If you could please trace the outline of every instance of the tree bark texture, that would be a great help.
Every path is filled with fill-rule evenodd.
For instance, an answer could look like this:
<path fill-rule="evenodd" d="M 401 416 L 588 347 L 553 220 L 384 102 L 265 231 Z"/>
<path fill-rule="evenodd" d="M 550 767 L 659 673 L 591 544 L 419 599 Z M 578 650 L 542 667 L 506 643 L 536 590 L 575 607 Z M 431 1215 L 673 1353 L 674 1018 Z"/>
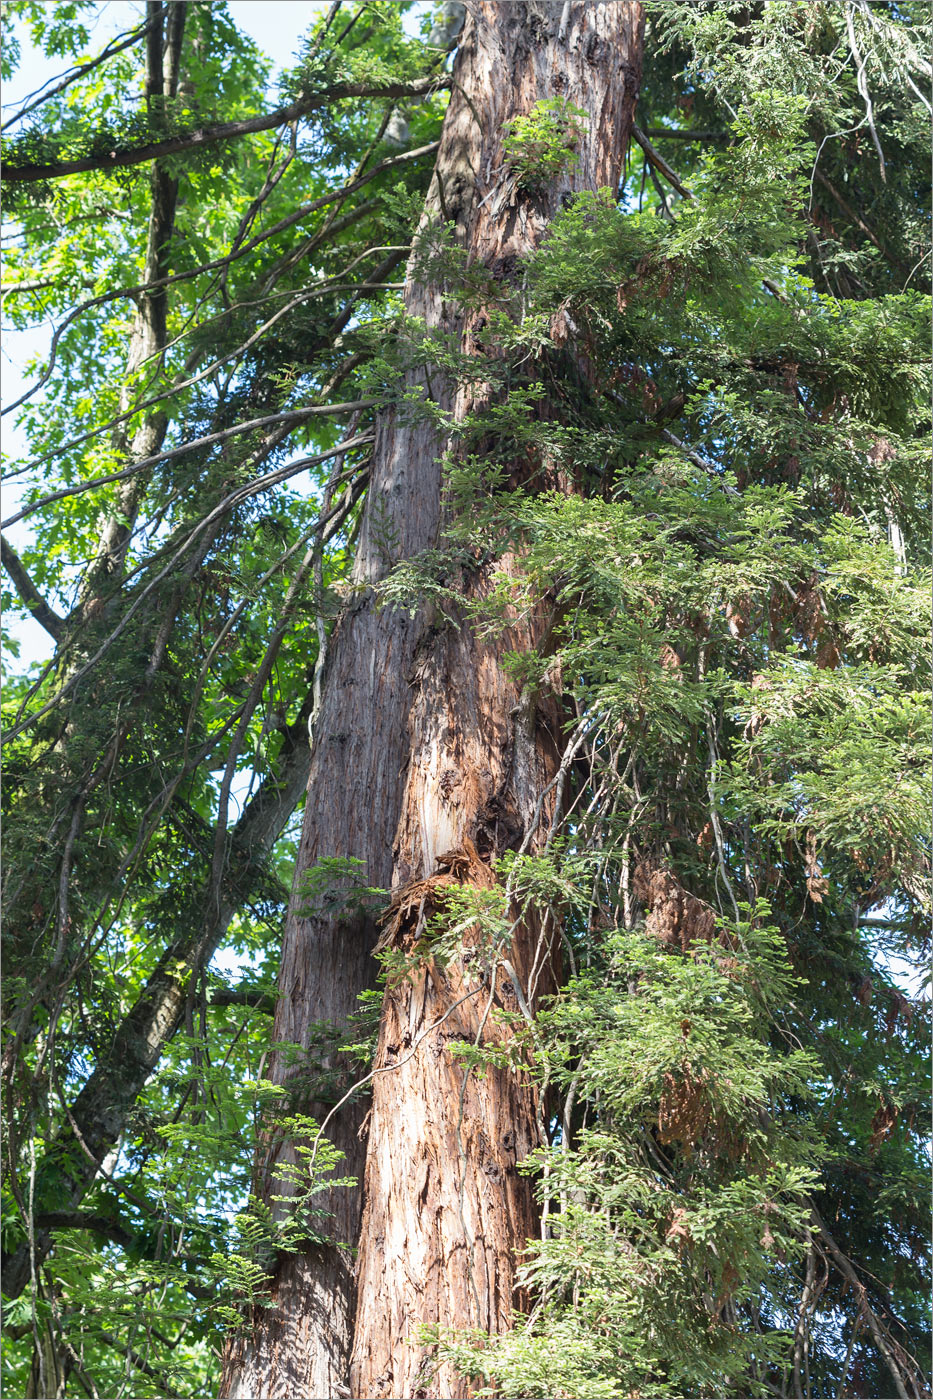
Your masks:
<path fill-rule="evenodd" d="M 550 812 L 538 799 L 557 769 L 560 718 L 555 700 L 522 693 L 502 668 L 502 654 L 541 645 L 550 622 L 543 613 L 513 624 L 508 635 L 484 642 L 469 627 L 375 607 L 371 590 L 396 562 L 436 545 L 442 522 L 442 461 L 447 441 L 430 423 L 381 413 L 354 577 L 364 590 L 335 627 L 321 711 L 317 719 L 304 826 L 284 939 L 274 1039 L 310 1048 L 326 1022 L 335 1047 L 361 992 L 376 983 L 374 918 L 307 904 L 306 873 L 325 857 L 356 858 L 368 884 L 393 888 L 394 940 L 401 948 L 418 928 L 417 908 L 405 913 L 406 891 L 433 881 L 490 886 L 490 858 L 524 840 L 538 843 Z M 447 1047 L 450 1040 L 508 1041 L 513 1031 L 493 1016 L 493 1006 L 522 1015 L 551 984 L 553 954 L 533 918 L 525 921 L 483 982 L 480 951 L 445 966 L 429 964 L 385 994 L 367 1161 L 364 1102 L 357 1100 L 334 1115 L 327 1133 L 346 1155 L 340 1171 L 365 1178 L 367 1203 L 360 1236 L 363 1191 L 340 1188 L 323 1197 L 334 1244 L 280 1261 L 271 1302 L 227 1348 L 220 1394 L 230 1398 L 346 1395 L 352 1344 L 352 1395 L 467 1394 L 446 1370 L 424 1386 L 425 1352 L 413 1335 L 420 1322 L 500 1330 L 510 1324 L 516 1249 L 535 1228 L 533 1194 L 514 1166 L 540 1138 L 540 1104 L 523 1075 L 500 1071 L 469 1081 Z M 515 276 L 568 194 L 617 186 L 640 82 L 642 11 L 638 3 L 475 2 L 468 10 L 424 222 L 452 222 L 458 243 L 502 281 Z M 503 124 L 557 95 L 588 113 L 576 156 L 544 189 L 526 195 L 503 159 Z M 407 311 L 474 351 L 471 328 L 436 286 L 419 284 L 413 263 L 404 295 Z M 297 1106 L 322 1118 L 353 1079 L 326 1046 L 317 1070 Z M 442 385 L 418 369 L 407 376 L 460 421 L 482 403 L 477 389 Z M 271 1073 L 279 1083 L 298 1082 L 295 1064 L 279 1053 Z M 260 1187 L 266 1195 L 280 1188 L 272 1157 L 264 1163 Z M 490 579 L 480 570 L 466 588 L 482 594 Z M 357 1283 L 349 1245 L 361 1240 Z"/>

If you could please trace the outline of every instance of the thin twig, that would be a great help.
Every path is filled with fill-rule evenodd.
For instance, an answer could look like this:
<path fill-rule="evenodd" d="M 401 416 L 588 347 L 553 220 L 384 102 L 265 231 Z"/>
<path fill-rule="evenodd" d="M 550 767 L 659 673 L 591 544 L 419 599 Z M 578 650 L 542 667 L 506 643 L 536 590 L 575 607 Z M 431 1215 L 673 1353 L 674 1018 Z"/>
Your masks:
<path fill-rule="evenodd" d="M 336 201 L 342 202 L 351 194 L 387 169 L 434 153 L 440 144 L 435 141 L 413 150 L 388 157 L 363 175 L 353 185 L 346 182 L 312 201 L 293 210 L 270 228 L 235 251 L 191 270 L 107 292 L 86 300 L 70 312 L 54 331 L 49 351 L 49 360 L 40 379 L 15 401 L 2 410 L 2 415 L 12 412 L 40 390 L 52 375 L 56 361 L 58 343 L 63 333 L 74 320 L 87 311 L 121 298 L 134 299 L 141 295 L 221 269 L 245 256 L 257 247 L 318 210 Z M 333 225 L 331 232 L 336 233 L 342 225 Z"/>
<path fill-rule="evenodd" d="M 7 529 L 38 510 L 59 500 L 67 498 L 123 480 L 159 462 L 169 461 L 201 448 L 212 447 L 235 436 L 277 424 L 296 424 L 312 417 L 356 412 L 380 404 L 378 399 L 370 398 L 345 403 L 318 405 L 277 413 L 235 425 L 228 429 L 191 440 L 179 446 L 149 456 L 120 471 L 86 481 L 51 493 L 25 506 L 21 510 L 0 523 L 0 529 Z"/>

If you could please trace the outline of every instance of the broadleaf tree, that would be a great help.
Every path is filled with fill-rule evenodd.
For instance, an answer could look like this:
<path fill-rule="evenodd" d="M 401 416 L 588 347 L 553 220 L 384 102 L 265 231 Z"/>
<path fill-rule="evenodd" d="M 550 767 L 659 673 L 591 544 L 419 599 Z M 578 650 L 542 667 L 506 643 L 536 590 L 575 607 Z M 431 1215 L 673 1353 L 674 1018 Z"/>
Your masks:
<path fill-rule="evenodd" d="M 4 1390 L 12 1395 L 926 1396 L 926 997 L 919 977 L 929 926 L 929 26 L 926 6 L 906 0 L 386 3 L 309 5 L 303 47 L 272 92 L 267 61 L 221 2 L 133 6 L 125 32 L 94 48 L 95 0 L 3 4 L 7 74 L 28 35 L 63 71 L 12 115 L 5 137 L 4 301 L 8 328 L 54 327 L 20 398 L 2 557 L 7 614 L 4 971 Z M 49 661 L 18 663 L 16 617 L 45 629 Z"/>

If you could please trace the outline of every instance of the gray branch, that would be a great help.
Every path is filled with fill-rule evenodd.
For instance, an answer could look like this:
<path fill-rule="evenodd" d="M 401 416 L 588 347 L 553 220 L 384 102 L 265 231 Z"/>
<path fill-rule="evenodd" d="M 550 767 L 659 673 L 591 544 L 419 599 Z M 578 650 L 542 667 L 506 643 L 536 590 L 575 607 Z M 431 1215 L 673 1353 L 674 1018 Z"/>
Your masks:
<path fill-rule="evenodd" d="M 0 559 L 20 598 L 36 621 L 58 642 L 62 636 L 65 620 L 57 614 L 43 598 L 16 552 L 5 539 L 0 538 Z"/>

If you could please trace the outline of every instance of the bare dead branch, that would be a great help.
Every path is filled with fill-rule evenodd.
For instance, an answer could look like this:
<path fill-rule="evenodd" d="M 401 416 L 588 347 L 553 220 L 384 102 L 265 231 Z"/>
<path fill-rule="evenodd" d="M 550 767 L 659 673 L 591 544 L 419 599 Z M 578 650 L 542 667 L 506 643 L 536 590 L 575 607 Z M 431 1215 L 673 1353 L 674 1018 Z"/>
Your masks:
<path fill-rule="evenodd" d="M 847 31 L 851 53 L 856 62 L 857 72 L 856 79 L 859 92 L 863 99 L 868 127 L 879 161 L 882 182 L 886 183 L 886 168 L 885 161 L 875 125 L 873 105 L 866 75 L 866 60 L 860 52 L 854 28 L 853 7 L 851 3 L 846 3 L 844 7 Z"/>
<path fill-rule="evenodd" d="M 689 200 L 693 200 L 694 196 L 681 182 L 666 160 L 656 151 L 645 133 L 636 125 L 632 126 L 632 135 L 643 150 L 651 166 L 661 173 L 681 196 Z"/>

